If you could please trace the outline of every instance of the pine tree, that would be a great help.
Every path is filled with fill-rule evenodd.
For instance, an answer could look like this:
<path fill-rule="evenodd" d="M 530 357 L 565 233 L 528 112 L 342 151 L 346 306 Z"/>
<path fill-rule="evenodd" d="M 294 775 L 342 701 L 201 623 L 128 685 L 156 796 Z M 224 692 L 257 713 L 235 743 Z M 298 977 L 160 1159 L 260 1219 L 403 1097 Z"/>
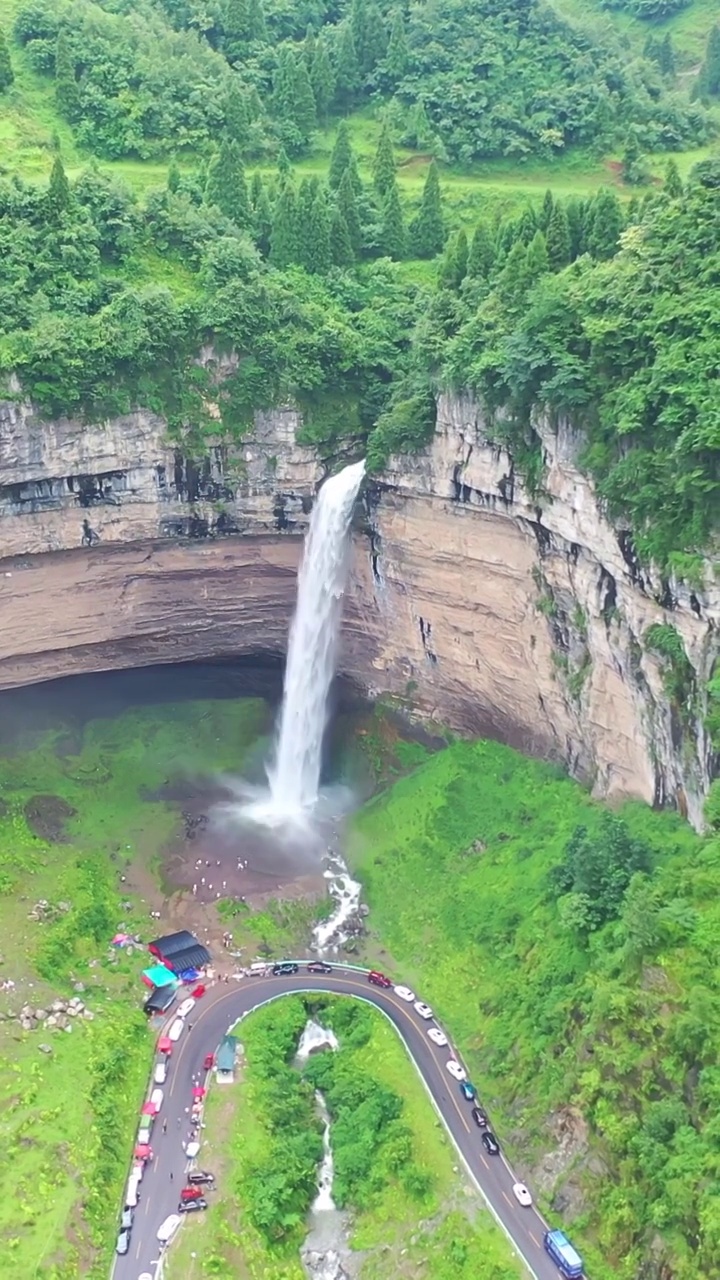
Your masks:
<path fill-rule="evenodd" d="M 627 136 L 622 162 L 623 180 L 630 185 L 636 185 L 645 181 L 647 173 L 636 131 L 632 128 Z"/>
<path fill-rule="evenodd" d="M 528 250 L 521 239 L 514 241 L 499 277 L 497 287 L 502 303 L 507 307 L 511 309 L 517 308 L 524 300 L 530 280 L 528 268 Z"/>
<path fill-rule="evenodd" d="M 329 111 L 335 92 L 335 77 L 328 53 L 325 41 L 321 40 L 317 42 L 311 70 L 311 84 L 315 100 L 317 114 L 320 121 L 326 123 Z"/>
<path fill-rule="evenodd" d="M 55 97 L 58 109 L 65 118 L 72 122 L 78 119 L 80 100 L 79 90 L 76 76 L 76 64 L 64 29 L 61 29 L 57 37 L 55 63 Z"/>
<path fill-rule="evenodd" d="M 274 115 L 280 120 L 294 121 L 295 112 L 295 61 L 291 48 L 284 44 L 280 50 L 277 64 L 273 78 L 272 102 Z"/>
<path fill-rule="evenodd" d="M 248 0 L 247 10 L 248 14 L 247 24 L 248 40 L 253 41 L 262 42 L 267 40 L 267 30 L 264 10 L 262 0 Z"/>
<path fill-rule="evenodd" d="M 640 209 L 638 197 L 633 196 L 626 207 L 626 221 L 628 225 L 638 224 L 640 217 Z"/>
<path fill-rule="evenodd" d="M 716 25 L 711 28 L 708 36 L 704 58 L 698 80 L 698 84 L 703 96 L 715 96 L 720 94 L 720 26 Z"/>
<path fill-rule="evenodd" d="M 367 10 L 367 20 L 366 35 L 363 53 L 364 59 L 365 75 L 371 74 L 385 58 L 388 45 L 388 39 L 384 18 L 375 0 L 371 0 Z"/>
<path fill-rule="evenodd" d="M 222 22 L 225 39 L 224 43 L 225 51 L 231 59 L 239 59 L 245 56 L 247 43 L 264 42 L 268 37 L 262 0 L 224 0 Z"/>
<path fill-rule="evenodd" d="M 299 248 L 298 234 L 297 202 L 294 188 L 288 180 L 280 192 L 274 211 L 270 241 L 270 261 L 279 268 L 284 268 L 297 261 Z"/>
<path fill-rule="evenodd" d="M 573 197 L 566 203 L 566 212 L 570 237 L 570 258 L 572 262 L 585 251 L 584 228 L 584 211 L 582 202 Z"/>
<path fill-rule="evenodd" d="M 675 161 L 671 159 L 668 163 L 665 174 L 664 191 L 670 198 L 674 199 L 683 196 L 683 186 L 677 165 Z"/>
<path fill-rule="evenodd" d="M 468 268 L 469 256 L 469 249 L 467 235 L 463 228 L 457 234 L 456 251 L 456 267 L 457 271 L 458 287 L 466 277 Z"/>
<path fill-rule="evenodd" d="M 338 127 L 338 131 L 331 156 L 328 177 L 328 184 L 332 190 L 337 190 L 344 173 L 352 161 L 352 150 L 347 122 L 343 120 Z"/>
<path fill-rule="evenodd" d="M 293 87 L 294 104 L 293 119 L 304 142 L 308 141 L 317 124 L 317 118 L 315 101 L 306 64 L 302 56 L 298 55 L 294 60 Z"/>
<path fill-rule="evenodd" d="M 292 167 L 290 161 L 284 148 L 281 147 L 278 155 L 277 168 L 281 186 L 290 176 L 292 172 Z"/>
<path fill-rule="evenodd" d="M 174 159 L 170 164 L 168 171 L 167 182 L 167 187 L 169 191 L 173 193 L 177 192 L 180 183 L 181 175 L 177 164 Z"/>
<path fill-rule="evenodd" d="M 308 24 L 306 28 L 305 36 L 302 47 L 302 54 L 309 74 L 311 74 L 312 67 L 317 47 L 317 42 L 314 29 L 312 24 Z"/>
<path fill-rule="evenodd" d="M 423 192 L 420 210 L 410 229 L 413 256 L 424 258 L 432 258 L 442 250 L 445 238 L 443 221 L 441 196 L 437 164 L 433 161 L 429 168 Z"/>
<path fill-rule="evenodd" d="M 343 175 L 338 188 L 337 195 L 338 208 L 346 224 L 353 252 L 356 256 L 360 254 L 363 240 L 361 223 L 350 170 L 348 167 Z"/>
<path fill-rule="evenodd" d="M 0 27 L 0 94 L 8 89 L 14 82 L 14 74 L 10 56 L 5 37 L 4 32 Z"/>
<path fill-rule="evenodd" d="M 368 9 L 366 0 L 351 0 L 349 15 L 349 20 L 355 48 L 360 76 L 364 78 L 372 68 L 367 63 L 366 45 L 369 27 L 368 18 Z"/>
<path fill-rule="evenodd" d="M 301 182 L 298 194 L 297 206 L 298 251 L 296 260 L 309 271 L 312 270 L 312 247 L 310 230 L 313 206 L 317 195 L 318 187 L 317 179 L 304 178 Z"/>
<path fill-rule="evenodd" d="M 331 264 L 331 245 L 330 241 L 331 227 L 331 214 L 325 189 L 320 189 L 316 194 L 312 204 L 308 228 L 308 269 L 314 274 L 326 274 Z"/>
<path fill-rule="evenodd" d="M 548 189 L 545 194 L 541 211 L 537 221 L 538 228 L 545 234 L 549 226 L 553 211 L 554 203 L 552 192 Z"/>
<path fill-rule="evenodd" d="M 246 95 L 237 79 L 233 76 L 226 95 L 224 104 L 225 126 L 229 139 L 237 142 L 242 151 L 247 145 L 248 133 L 250 124 L 248 106 Z"/>
<path fill-rule="evenodd" d="M 353 189 L 355 193 L 356 199 L 361 200 L 364 192 L 363 184 L 358 171 L 357 162 L 353 153 L 348 166 L 348 170 Z"/>
<path fill-rule="evenodd" d="M 340 107 L 345 110 L 349 110 L 354 102 L 360 81 L 357 53 L 350 23 L 346 19 L 340 26 L 337 40 L 335 69 L 336 85 L 336 98 Z"/>
<path fill-rule="evenodd" d="M 528 279 L 533 282 L 548 271 L 549 267 L 547 250 L 545 237 L 542 231 L 538 229 L 527 249 L 526 259 L 527 263 Z"/>
<path fill-rule="evenodd" d="M 395 260 L 399 260 L 404 257 L 407 249 L 407 240 L 403 213 L 397 184 L 394 180 L 384 200 L 381 218 L 380 229 L 380 244 L 383 253 Z"/>
<path fill-rule="evenodd" d="M 239 148 L 237 142 L 224 139 L 209 165 L 205 193 L 205 200 L 208 205 L 214 205 L 228 218 L 241 227 L 248 227 L 251 221 L 247 185 Z"/>
<path fill-rule="evenodd" d="M 602 188 L 591 203 L 586 212 L 585 227 L 585 239 L 587 251 L 597 260 L 604 260 L 613 256 L 617 250 L 619 235 L 623 228 L 623 218 L 621 206 L 614 193 Z"/>
<path fill-rule="evenodd" d="M 674 47 L 670 33 L 668 31 L 659 46 L 658 64 L 662 73 L 667 76 L 673 78 L 676 73 L 676 60 Z"/>
<path fill-rule="evenodd" d="M 60 157 L 57 156 L 52 167 L 47 196 L 47 205 L 51 218 L 58 222 L 70 206 L 72 197 L 68 180 Z"/>
<path fill-rule="evenodd" d="M 570 229 L 567 214 L 563 203 L 558 201 L 554 206 L 547 230 L 546 238 L 548 263 L 551 271 L 559 271 L 571 262 L 571 240 Z"/>
<path fill-rule="evenodd" d="M 341 268 L 351 266 L 354 261 L 354 254 L 347 223 L 340 208 L 336 207 L 333 211 L 330 232 L 330 258 L 333 265 Z"/>
<path fill-rule="evenodd" d="M 482 222 L 475 229 L 471 243 L 467 265 L 467 277 L 488 281 L 495 259 L 495 249 L 489 229 L 486 223 Z"/>
<path fill-rule="evenodd" d="M 534 208 L 529 205 L 524 209 L 520 219 L 518 230 L 519 237 L 527 247 L 530 243 L 539 227 L 539 223 Z"/>
<path fill-rule="evenodd" d="M 459 289 L 467 273 L 469 255 L 467 237 L 463 229 L 448 239 L 439 273 L 439 283 L 441 287 L 455 291 Z"/>
<path fill-rule="evenodd" d="M 253 229 L 255 242 L 263 257 L 267 257 L 270 251 L 270 247 L 272 228 L 272 211 L 268 193 L 264 187 L 253 209 Z"/>
<path fill-rule="evenodd" d="M 396 182 L 396 168 L 392 140 L 388 125 L 385 123 L 382 129 L 373 165 L 373 179 L 375 188 L 379 196 L 386 197 Z"/>
<path fill-rule="evenodd" d="M 386 73 L 390 83 L 394 86 L 404 77 L 407 72 L 409 64 L 409 54 L 405 30 L 405 25 L 402 10 L 398 9 L 394 14 L 385 62 Z"/>

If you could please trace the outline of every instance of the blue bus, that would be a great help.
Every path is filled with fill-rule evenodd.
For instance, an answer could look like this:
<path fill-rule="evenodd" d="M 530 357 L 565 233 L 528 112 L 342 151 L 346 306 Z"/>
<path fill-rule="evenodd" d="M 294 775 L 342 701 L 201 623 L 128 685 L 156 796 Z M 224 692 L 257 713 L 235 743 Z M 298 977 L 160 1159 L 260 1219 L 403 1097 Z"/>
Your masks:
<path fill-rule="evenodd" d="M 544 1240 L 544 1247 L 559 1269 L 562 1276 L 569 1280 L 581 1280 L 583 1273 L 583 1263 L 581 1257 L 561 1230 L 550 1230 L 545 1233 Z"/>

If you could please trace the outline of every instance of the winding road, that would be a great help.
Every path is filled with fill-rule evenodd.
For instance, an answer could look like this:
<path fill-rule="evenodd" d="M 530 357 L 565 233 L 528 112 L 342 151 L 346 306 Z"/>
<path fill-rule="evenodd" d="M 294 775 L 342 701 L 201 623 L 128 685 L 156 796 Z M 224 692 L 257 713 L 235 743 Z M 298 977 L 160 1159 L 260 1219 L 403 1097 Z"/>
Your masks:
<path fill-rule="evenodd" d="M 238 984 L 212 986 L 195 1007 L 170 1058 L 162 1108 L 155 1122 L 152 1142 L 154 1154 L 141 1183 L 128 1254 L 115 1260 L 110 1280 L 138 1280 L 145 1272 L 154 1277 L 160 1256 L 156 1233 L 162 1221 L 176 1211 L 186 1163 L 182 1145 L 190 1133 L 186 1112 L 191 1103 L 193 1077 L 203 1077 L 203 1056 L 216 1048 L 231 1024 L 261 1005 L 286 994 L 315 992 L 348 995 L 363 999 L 381 1010 L 397 1029 L 454 1144 L 487 1203 L 535 1280 L 559 1280 L 559 1272 L 543 1248 L 544 1221 L 534 1207 L 521 1208 L 511 1190 L 516 1179 L 503 1155 L 489 1157 L 481 1143 L 481 1132 L 472 1120 L 470 1104 L 462 1098 L 458 1084 L 445 1069 L 448 1058 L 457 1055 L 451 1044 L 444 1048 L 436 1047 L 427 1036 L 428 1027 L 437 1024 L 422 1020 L 412 1006 L 393 992 L 370 985 L 364 972 L 335 967 L 330 975 L 311 975 L 301 965 L 298 975 L 244 979 Z M 203 1157 L 202 1147 L 196 1167 L 213 1167 Z M 214 1212 L 214 1192 L 208 1192 L 209 1213 Z M 184 1230 L 193 1230 L 192 1214 Z"/>

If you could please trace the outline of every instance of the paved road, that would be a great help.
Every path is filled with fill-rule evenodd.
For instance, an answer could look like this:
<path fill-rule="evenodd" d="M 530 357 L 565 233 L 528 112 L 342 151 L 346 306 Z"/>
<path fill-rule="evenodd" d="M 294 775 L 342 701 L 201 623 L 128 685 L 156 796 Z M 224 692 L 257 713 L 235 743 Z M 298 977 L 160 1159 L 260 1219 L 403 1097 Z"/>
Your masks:
<path fill-rule="evenodd" d="M 186 1111 L 190 1105 L 193 1077 L 201 1074 L 205 1053 L 215 1050 L 226 1031 L 238 1018 L 280 994 L 314 991 L 360 996 L 385 1012 L 400 1033 L 466 1166 L 536 1280 L 559 1280 L 559 1273 L 541 1245 L 545 1225 L 535 1208 L 521 1208 L 511 1192 L 515 1178 L 503 1156 L 489 1157 L 480 1143 L 480 1132 L 471 1118 L 470 1105 L 462 1099 L 457 1082 L 448 1073 L 444 1064 L 455 1051 L 436 1047 L 427 1037 L 428 1023 L 392 991 L 370 986 L 364 974 L 336 969 L 331 975 L 310 975 L 301 968 L 296 976 L 245 979 L 239 984 L 213 986 L 197 1004 L 171 1056 L 162 1110 L 155 1122 L 152 1142 L 154 1157 L 141 1182 L 139 1203 L 135 1212 L 129 1254 L 115 1259 L 112 1280 L 137 1280 L 145 1271 L 154 1276 L 160 1254 L 155 1232 L 167 1215 L 176 1211 L 186 1163 L 181 1144 L 189 1134 Z M 197 1167 L 208 1167 L 201 1148 Z M 209 1212 L 213 1212 L 213 1192 L 208 1192 Z M 184 1229 L 193 1230 L 192 1215 Z M 162 1133 L 162 1121 L 167 1120 L 167 1132 Z"/>

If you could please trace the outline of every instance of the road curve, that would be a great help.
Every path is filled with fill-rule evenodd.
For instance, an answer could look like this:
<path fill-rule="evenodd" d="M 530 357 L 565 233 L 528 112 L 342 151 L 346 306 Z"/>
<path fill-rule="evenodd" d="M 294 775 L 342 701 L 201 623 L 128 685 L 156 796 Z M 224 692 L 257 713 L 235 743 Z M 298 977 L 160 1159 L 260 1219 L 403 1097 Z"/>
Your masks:
<path fill-rule="evenodd" d="M 545 1223 L 535 1208 L 522 1208 L 513 1197 L 512 1186 L 516 1179 L 503 1156 L 489 1157 L 480 1142 L 480 1131 L 472 1121 L 470 1104 L 462 1099 L 457 1082 L 448 1073 L 444 1064 L 456 1051 L 435 1046 L 426 1035 L 430 1023 L 422 1020 L 413 1008 L 393 992 L 370 985 L 364 973 L 339 969 L 328 975 L 309 975 L 301 964 L 298 975 L 244 979 L 239 985 L 215 985 L 197 1004 L 169 1060 L 162 1110 L 155 1122 L 152 1140 L 153 1160 L 144 1173 L 127 1256 L 115 1258 L 111 1280 L 136 1280 L 147 1271 L 154 1277 L 160 1255 L 156 1234 L 163 1219 L 176 1211 L 186 1163 L 182 1145 L 189 1135 L 188 1115 L 194 1076 L 203 1076 L 203 1057 L 216 1049 L 224 1034 L 238 1019 L 281 995 L 307 993 L 348 995 L 363 999 L 383 1011 L 398 1031 L 453 1142 L 478 1188 L 535 1280 L 559 1280 L 559 1273 L 542 1246 Z M 201 1148 L 197 1167 L 208 1167 Z M 210 1214 L 214 1211 L 214 1192 L 208 1192 Z M 193 1230 L 192 1215 L 185 1229 Z M 167 1132 L 162 1131 L 163 1120 L 167 1122 Z"/>

